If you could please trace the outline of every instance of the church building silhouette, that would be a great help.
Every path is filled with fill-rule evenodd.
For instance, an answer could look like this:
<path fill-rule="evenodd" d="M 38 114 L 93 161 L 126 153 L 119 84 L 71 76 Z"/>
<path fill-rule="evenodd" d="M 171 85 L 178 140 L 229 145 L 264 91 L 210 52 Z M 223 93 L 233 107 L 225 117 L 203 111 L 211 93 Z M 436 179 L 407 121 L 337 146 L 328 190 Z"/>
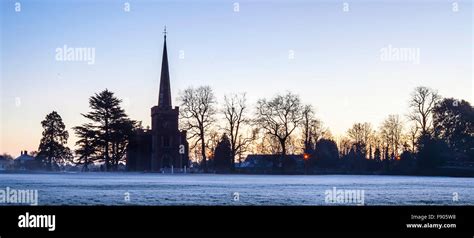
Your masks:
<path fill-rule="evenodd" d="M 133 138 L 129 141 L 127 156 L 127 171 L 149 171 L 158 172 L 168 168 L 173 168 L 177 171 L 189 166 L 189 146 L 186 137 L 186 130 L 179 131 L 179 107 L 172 108 L 171 91 L 166 38 L 166 29 L 165 27 L 160 83 L 158 98 L 158 105 L 151 107 L 151 130 L 138 130 Z"/>

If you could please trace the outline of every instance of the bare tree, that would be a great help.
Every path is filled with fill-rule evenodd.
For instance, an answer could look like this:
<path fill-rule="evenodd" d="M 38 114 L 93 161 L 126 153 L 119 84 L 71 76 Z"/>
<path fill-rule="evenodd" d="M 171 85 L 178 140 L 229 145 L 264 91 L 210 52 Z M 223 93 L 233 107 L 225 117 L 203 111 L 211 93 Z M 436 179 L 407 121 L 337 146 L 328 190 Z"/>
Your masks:
<path fill-rule="evenodd" d="M 258 134 L 258 129 L 248 127 L 246 132 L 241 134 L 237 139 L 237 145 L 241 145 L 236 151 L 236 156 L 239 163 L 241 162 L 245 154 L 249 152 L 252 148 L 254 143 L 257 138 Z"/>
<path fill-rule="evenodd" d="M 347 132 L 349 136 L 355 143 L 360 144 L 368 145 L 369 144 L 369 140 L 372 134 L 373 134 L 373 130 L 371 124 L 366 122 L 364 123 L 355 123 Z"/>
<path fill-rule="evenodd" d="M 206 140 L 206 147 L 208 150 L 207 158 L 210 160 L 210 159 L 214 158 L 214 153 L 217 146 L 221 138 L 221 136 L 218 131 L 213 128 L 208 130 Z"/>
<path fill-rule="evenodd" d="M 244 126 L 249 124 L 250 120 L 247 116 L 246 112 L 248 110 L 246 102 L 246 93 L 240 94 L 233 94 L 224 96 L 224 105 L 222 111 L 224 115 L 226 122 L 224 129 L 229 136 L 231 147 L 231 156 L 232 160 L 231 165 L 231 171 L 235 171 L 235 157 L 239 154 L 244 153 L 247 146 L 249 144 L 254 140 L 256 136 L 254 132 L 250 137 L 245 137 L 242 132 Z"/>
<path fill-rule="evenodd" d="M 287 150 L 287 141 L 292 133 L 297 129 L 303 119 L 302 112 L 302 107 L 299 96 L 289 92 L 284 95 L 278 95 L 269 100 L 261 99 L 257 101 L 256 113 L 256 117 L 255 121 L 257 125 L 265 131 L 265 133 L 277 139 L 281 147 L 281 154 L 286 156 Z"/>
<path fill-rule="evenodd" d="M 314 117 L 314 110 L 312 106 L 313 105 L 305 105 L 303 108 L 302 113 L 303 119 L 302 123 L 304 150 L 308 150 L 311 145 L 313 141 L 312 134 L 313 125 L 317 122 L 314 121 L 316 121 Z"/>
<path fill-rule="evenodd" d="M 380 131 L 382 139 L 385 143 L 388 149 L 392 152 L 394 156 L 398 156 L 398 152 L 399 148 L 402 144 L 402 136 L 403 126 L 401 121 L 398 115 L 389 115 L 388 117 L 382 124 Z"/>
<path fill-rule="evenodd" d="M 289 136 L 286 141 L 286 153 L 289 154 L 293 154 L 301 152 L 301 149 L 304 148 L 301 139 L 299 138 L 294 134 L 293 134 Z"/>
<path fill-rule="evenodd" d="M 302 113 L 303 119 L 301 124 L 303 137 L 303 148 L 304 152 L 308 152 L 308 150 L 314 150 L 315 145 L 318 140 L 324 137 L 330 138 L 331 136 L 329 129 L 325 128 L 320 120 L 316 118 L 312 105 L 307 105 L 303 106 Z"/>
<path fill-rule="evenodd" d="M 373 130 L 369 138 L 369 143 L 368 141 L 369 147 L 369 159 L 374 159 L 375 157 L 375 151 L 378 150 L 380 151 L 381 145 L 382 142 L 378 132 L 375 130 Z"/>
<path fill-rule="evenodd" d="M 280 152 L 281 151 L 281 147 L 279 142 L 277 138 L 266 133 L 259 132 L 259 134 L 261 134 L 255 142 L 254 140 L 254 152 L 258 154 L 276 154 Z"/>
<path fill-rule="evenodd" d="M 205 138 L 208 131 L 214 121 L 214 117 L 216 113 L 215 105 L 216 103 L 214 94 L 212 90 L 209 86 L 200 86 L 202 87 L 194 88 L 190 87 L 180 94 L 179 99 L 181 103 L 181 111 L 180 116 L 182 120 L 184 129 L 188 130 L 190 137 L 187 139 L 194 139 L 195 141 L 192 147 L 193 148 L 200 144 L 200 150 L 202 158 L 202 164 L 205 172 L 207 172 L 206 147 L 206 140 Z"/>
<path fill-rule="evenodd" d="M 348 154 L 352 146 L 351 140 L 348 138 L 344 136 L 344 137 L 339 138 L 338 142 L 339 152 L 341 157 L 342 157 Z"/>
<path fill-rule="evenodd" d="M 432 125 L 432 113 L 435 105 L 437 101 L 441 98 L 436 91 L 427 87 L 420 86 L 415 88 L 414 92 L 412 93 L 411 98 L 409 104 L 411 111 L 408 116 L 410 120 L 415 121 L 419 127 L 421 133 L 426 135 L 429 131 Z"/>
<path fill-rule="evenodd" d="M 415 153 L 416 142 L 417 136 L 419 129 L 419 127 L 417 123 L 413 123 L 415 124 L 411 126 L 408 133 L 408 136 L 411 143 L 411 147 L 412 153 Z"/>

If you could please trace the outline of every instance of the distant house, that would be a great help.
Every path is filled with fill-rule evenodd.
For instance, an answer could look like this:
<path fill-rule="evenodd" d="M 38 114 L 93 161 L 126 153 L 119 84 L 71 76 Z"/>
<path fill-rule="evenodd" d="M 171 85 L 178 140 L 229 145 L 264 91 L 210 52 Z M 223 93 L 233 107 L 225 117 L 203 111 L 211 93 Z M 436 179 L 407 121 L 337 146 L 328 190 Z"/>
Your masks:
<path fill-rule="evenodd" d="M 34 170 L 41 169 L 41 162 L 33 156 L 29 155 L 27 151 L 21 151 L 21 155 L 14 160 L 14 168 L 18 170 Z"/>
<path fill-rule="evenodd" d="M 257 154 L 249 154 L 245 160 L 245 161 L 235 166 L 240 172 L 249 173 L 260 174 L 281 173 L 282 171 L 285 173 L 302 173 L 304 170 L 304 162 L 303 155 L 286 155 L 284 160 L 281 155 Z"/>
<path fill-rule="evenodd" d="M 0 155 L 0 171 L 3 171 L 11 168 L 12 162 L 11 160 L 5 157 Z"/>

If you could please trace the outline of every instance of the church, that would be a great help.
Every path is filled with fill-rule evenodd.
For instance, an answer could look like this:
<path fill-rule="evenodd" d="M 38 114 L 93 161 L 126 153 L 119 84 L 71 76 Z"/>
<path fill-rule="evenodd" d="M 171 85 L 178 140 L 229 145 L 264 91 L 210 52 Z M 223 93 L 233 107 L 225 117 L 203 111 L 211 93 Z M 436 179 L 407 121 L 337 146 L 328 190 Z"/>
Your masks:
<path fill-rule="evenodd" d="M 168 60 L 166 38 L 166 27 L 165 29 L 160 82 L 159 86 L 158 105 L 151 107 L 151 130 L 139 129 L 130 140 L 128 145 L 126 166 L 128 171 L 142 171 L 161 172 L 173 167 L 173 171 L 179 172 L 184 170 L 189 167 L 189 146 L 186 137 L 186 130 L 179 131 L 179 107 L 172 107 L 171 90 Z"/>

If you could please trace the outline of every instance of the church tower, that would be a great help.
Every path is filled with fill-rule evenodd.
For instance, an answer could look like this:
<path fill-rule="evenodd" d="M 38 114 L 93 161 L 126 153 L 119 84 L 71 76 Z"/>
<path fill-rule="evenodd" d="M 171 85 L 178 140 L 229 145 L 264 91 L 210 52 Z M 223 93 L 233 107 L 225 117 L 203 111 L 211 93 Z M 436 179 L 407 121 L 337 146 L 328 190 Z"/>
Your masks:
<path fill-rule="evenodd" d="M 151 171 L 159 171 L 166 168 L 184 168 L 184 166 L 188 166 L 188 144 L 186 138 L 186 131 L 180 131 L 178 122 L 179 116 L 179 107 L 172 108 L 171 91 L 166 38 L 166 28 L 165 26 L 164 37 L 164 41 L 159 89 L 158 100 L 158 105 L 151 108 L 151 114 L 152 124 L 151 128 L 152 140 L 151 167 Z"/>
<path fill-rule="evenodd" d="M 126 165 L 128 171 L 151 171 L 158 172 L 163 171 L 168 172 L 167 168 L 173 168 L 175 172 L 181 172 L 183 168 L 189 167 L 189 147 L 186 138 L 186 131 L 180 131 L 178 122 L 179 116 L 179 107 L 172 108 L 170 77 L 169 70 L 167 49 L 166 36 L 166 27 L 164 33 L 164 41 L 158 97 L 158 105 L 151 108 L 151 130 L 146 129 L 137 129 L 131 138 L 127 147 L 127 160 Z"/>

